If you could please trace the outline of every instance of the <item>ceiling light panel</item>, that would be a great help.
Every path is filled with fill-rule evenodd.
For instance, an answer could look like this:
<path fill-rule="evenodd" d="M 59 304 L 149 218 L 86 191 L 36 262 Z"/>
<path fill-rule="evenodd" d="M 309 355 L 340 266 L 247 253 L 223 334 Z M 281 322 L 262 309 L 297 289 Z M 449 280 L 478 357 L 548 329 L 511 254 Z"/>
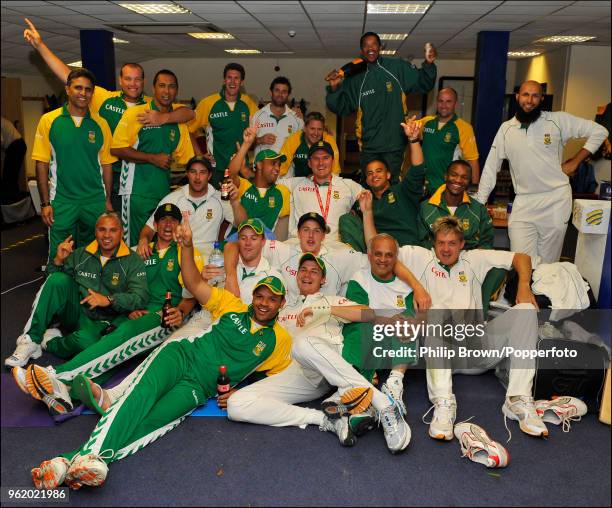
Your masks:
<path fill-rule="evenodd" d="M 405 33 L 380 33 L 379 36 L 382 40 L 403 40 L 407 38 L 409 34 Z"/>
<path fill-rule="evenodd" d="M 169 3 L 149 4 L 127 3 L 119 3 L 120 6 L 130 10 L 139 14 L 188 14 L 190 11 L 178 5 Z"/>
<path fill-rule="evenodd" d="M 430 6 L 429 4 L 407 3 L 367 3 L 367 14 L 424 14 Z"/>
<path fill-rule="evenodd" d="M 589 36 L 575 35 L 563 36 L 557 35 L 559 36 L 551 36 L 542 38 L 535 42 L 561 43 L 579 43 L 584 42 L 595 39 L 595 36 Z"/>
<path fill-rule="evenodd" d="M 195 32 L 196 33 L 191 32 L 191 33 L 186 34 L 192 37 L 198 39 L 217 40 L 234 39 L 234 36 L 228 33 L 217 33 Z"/>
<path fill-rule="evenodd" d="M 518 58 L 527 57 L 531 57 L 536 56 L 541 54 L 541 52 L 535 51 L 511 51 L 507 53 L 508 57 Z"/>
<path fill-rule="evenodd" d="M 253 54 L 259 54 L 262 52 L 256 49 L 245 49 L 233 48 L 231 49 L 225 49 L 224 51 L 228 53 L 235 54 L 246 54 L 244 55 Z"/>

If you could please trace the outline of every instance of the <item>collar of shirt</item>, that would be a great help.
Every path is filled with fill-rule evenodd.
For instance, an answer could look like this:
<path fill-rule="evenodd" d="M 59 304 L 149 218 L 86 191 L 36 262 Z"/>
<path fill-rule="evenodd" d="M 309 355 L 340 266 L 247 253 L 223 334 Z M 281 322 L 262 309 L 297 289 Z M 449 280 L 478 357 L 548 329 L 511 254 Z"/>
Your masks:
<path fill-rule="evenodd" d="M 221 100 L 226 101 L 225 94 L 225 86 L 223 85 L 219 93 Z M 241 92 L 238 92 L 238 94 L 235 100 L 236 102 L 240 101 L 241 97 Z"/>
<path fill-rule="evenodd" d="M 454 113 L 452 117 L 444 123 L 442 127 L 439 129 L 440 131 L 445 129 L 456 121 L 458 117 L 456 113 Z M 436 116 L 436 121 L 439 123 L 440 120 L 437 114 Z"/>
<path fill-rule="evenodd" d="M 271 103 L 269 103 L 264 107 L 266 107 L 269 114 L 271 118 L 273 118 L 278 121 L 277 122 L 284 118 L 290 114 L 292 110 L 286 105 L 285 106 L 285 110 L 283 114 L 279 117 L 277 117 L 272 113 L 271 108 Z"/>
<path fill-rule="evenodd" d="M 187 200 L 191 202 L 194 199 L 198 200 L 200 198 L 196 198 L 190 195 L 189 188 L 189 184 L 187 184 L 182 187 L 183 195 Z M 208 183 L 207 188 L 205 193 L 201 198 L 202 198 L 206 197 L 207 199 L 212 196 L 215 191 L 214 187 L 209 184 Z"/>
<path fill-rule="evenodd" d="M 245 266 L 240 256 L 237 267 L 240 274 L 241 280 L 243 280 L 251 276 L 255 276 L 258 274 L 268 273 L 271 269 L 268 261 L 262 256 L 258 265 L 254 268 Z"/>
<path fill-rule="evenodd" d="M 336 175 L 331 174 L 329 180 L 326 182 L 320 183 L 316 182 L 313 175 L 305 178 L 309 178 L 314 185 L 320 187 L 325 187 L 331 185 L 329 184 L 333 184 L 336 179 Z"/>
<path fill-rule="evenodd" d="M 462 265 L 464 251 L 461 251 L 458 258 L 456 263 L 454 265 L 450 266 L 443 263 L 436 256 L 434 248 L 432 246 L 431 251 L 432 253 L 435 261 L 438 266 L 446 271 L 446 272 L 450 274 L 452 270 L 461 265 Z"/>
<path fill-rule="evenodd" d="M 72 116 L 69 110 L 68 109 L 68 102 L 66 102 L 62 107 L 62 116 L 67 116 L 71 117 Z M 89 118 L 91 117 L 89 107 L 88 108 L 83 118 Z"/>
<path fill-rule="evenodd" d="M 144 91 L 137 99 L 134 103 L 134 104 L 139 105 L 145 104 L 146 102 L 144 99 Z M 122 90 L 119 95 L 122 100 L 127 103 L 132 101 L 130 101 L 126 100 L 126 96 L 124 92 Z"/>

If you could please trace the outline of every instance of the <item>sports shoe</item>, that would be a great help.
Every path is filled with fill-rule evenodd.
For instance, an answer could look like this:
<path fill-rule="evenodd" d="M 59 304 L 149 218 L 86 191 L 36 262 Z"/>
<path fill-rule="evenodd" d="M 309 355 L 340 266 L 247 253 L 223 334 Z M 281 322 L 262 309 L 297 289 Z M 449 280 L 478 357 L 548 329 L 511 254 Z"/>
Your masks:
<path fill-rule="evenodd" d="M 393 404 L 379 411 L 379 420 L 382 425 L 385 438 L 389 451 L 393 454 L 397 454 L 406 448 L 410 442 L 411 438 L 411 429 L 403 417 L 398 404 Z"/>
<path fill-rule="evenodd" d="M 349 425 L 354 435 L 358 437 L 373 429 L 376 425 L 377 412 L 371 404 L 370 407 L 363 412 L 356 414 L 352 414 L 348 416 Z"/>
<path fill-rule="evenodd" d="M 499 468 L 506 467 L 509 462 L 509 454 L 505 448 L 499 443 L 491 439 L 482 427 L 470 422 L 463 422 L 455 425 L 454 429 L 454 433 L 461 445 L 462 456 L 466 457 L 475 462 L 480 463 L 490 468 Z"/>
<path fill-rule="evenodd" d="M 453 437 L 453 429 L 456 416 L 456 399 L 453 393 L 448 397 L 438 397 L 433 400 L 433 406 L 423 415 L 422 420 L 425 423 L 429 423 L 429 436 L 435 439 L 451 441 Z M 426 422 L 425 418 L 433 408 L 434 412 L 431 422 Z"/>
<path fill-rule="evenodd" d="M 543 422 L 547 422 L 557 425 L 562 424 L 563 432 L 569 432 L 570 430 L 572 421 L 580 421 L 582 417 L 587 413 L 587 407 L 585 403 L 579 399 L 568 396 L 561 396 L 548 400 L 541 400 L 535 401 L 536 412 Z"/>
<path fill-rule="evenodd" d="M 22 335 L 18 337 L 16 342 L 17 346 L 12 355 L 5 359 L 5 366 L 10 368 L 15 367 L 22 367 L 26 365 L 30 359 L 38 359 L 42 354 L 42 349 L 40 345 L 32 341 L 28 335 Z"/>
<path fill-rule="evenodd" d="M 398 377 L 390 375 L 386 382 L 382 385 L 381 389 L 382 393 L 389 397 L 392 403 L 396 403 L 398 406 L 402 415 L 406 415 L 407 412 L 405 404 L 403 401 L 403 378 Z"/>
<path fill-rule="evenodd" d="M 87 455 L 76 455 L 71 463 L 66 475 L 66 483 L 71 489 L 75 490 L 79 489 L 84 485 L 95 487 L 102 486 L 105 482 L 108 472 L 108 466 L 101 455 L 89 454 Z"/>
<path fill-rule="evenodd" d="M 26 370 L 21 367 L 14 367 L 11 371 L 14 379 L 17 385 L 21 391 L 29 395 L 29 393 L 26 382 Z"/>
<path fill-rule="evenodd" d="M 356 414 L 364 412 L 371 404 L 373 393 L 371 387 L 355 387 L 347 390 L 338 398 L 337 394 L 323 401 L 321 407 L 328 418 L 336 419 L 349 414 Z"/>
<path fill-rule="evenodd" d="M 509 434 L 509 442 L 511 438 L 511 433 L 508 428 L 506 418 L 518 421 L 521 431 L 529 435 L 539 437 L 544 437 L 548 436 L 548 430 L 536 410 L 533 398 L 529 396 L 518 396 L 515 401 L 511 401 L 509 397 L 506 397 L 502 410 L 504 417 L 504 422 Z"/>
<path fill-rule="evenodd" d="M 37 489 L 54 489 L 63 484 L 70 465 L 70 462 L 65 457 L 58 457 L 42 462 L 38 467 L 31 470 L 32 481 Z"/>
<path fill-rule="evenodd" d="M 41 367 L 33 364 L 29 366 L 26 372 L 26 382 L 29 393 L 35 398 L 42 401 L 47 405 L 52 416 L 68 413 L 73 411 L 74 407 L 69 392 L 68 387 L 62 382 L 58 380 L 52 370 Z"/>
<path fill-rule="evenodd" d="M 47 343 L 53 339 L 57 337 L 61 337 L 62 335 L 62 331 L 57 328 L 53 327 L 46 329 L 46 330 L 43 335 L 43 338 L 41 342 L 41 346 L 43 350 L 46 350 Z"/>
<path fill-rule="evenodd" d="M 337 435 L 342 446 L 351 447 L 356 443 L 356 438 L 352 431 L 346 416 L 334 419 L 330 419 L 328 416 L 324 416 L 323 422 L 319 428 L 322 431 L 332 432 Z"/>

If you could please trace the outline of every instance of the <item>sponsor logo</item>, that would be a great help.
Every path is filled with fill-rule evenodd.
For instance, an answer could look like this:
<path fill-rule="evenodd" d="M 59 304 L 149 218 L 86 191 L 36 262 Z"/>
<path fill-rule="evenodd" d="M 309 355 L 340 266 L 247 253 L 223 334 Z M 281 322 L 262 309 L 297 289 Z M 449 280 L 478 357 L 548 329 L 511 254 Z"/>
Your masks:
<path fill-rule="evenodd" d="M 89 131 L 88 134 L 88 141 L 91 143 L 95 143 L 96 139 L 95 132 L 93 131 Z"/>
<path fill-rule="evenodd" d="M 297 273 L 297 269 L 294 268 L 290 266 L 286 266 L 285 269 L 285 271 L 289 273 L 291 276 L 295 277 Z"/>
<path fill-rule="evenodd" d="M 211 220 L 213 217 L 213 210 L 211 209 L 207 209 L 206 216 L 206 218 L 207 220 Z"/>
<path fill-rule="evenodd" d="M 447 278 L 447 276 L 446 272 L 435 267 L 432 267 L 431 270 L 435 277 L 440 278 Z"/>
<path fill-rule="evenodd" d="M 157 259 L 151 258 L 148 259 L 144 261 L 146 267 L 147 266 L 152 266 L 157 264 Z"/>
<path fill-rule="evenodd" d="M 236 325 L 236 327 L 241 334 L 247 334 L 248 332 L 247 328 L 244 325 L 242 321 L 239 316 L 234 313 L 231 313 L 229 317 L 232 322 Z"/>
<path fill-rule="evenodd" d="M 276 125 L 272 122 L 264 122 L 258 124 L 259 128 L 274 128 Z"/>
<path fill-rule="evenodd" d="M 603 217 L 603 209 L 597 209 L 590 212 L 586 215 L 586 222 L 590 225 L 599 225 L 602 223 Z"/>
<path fill-rule="evenodd" d="M 119 114 L 123 114 L 125 111 L 125 109 L 111 104 L 106 104 L 104 109 L 112 111 Z"/>
<path fill-rule="evenodd" d="M 547 133 L 548 134 L 544 134 L 544 145 L 550 145 L 551 143 L 551 135 Z"/>
<path fill-rule="evenodd" d="M 267 346 L 263 341 L 259 341 L 252 351 L 255 356 L 260 356 L 261 354 Z"/>
<path fill-rule="evenodd" d="M 146 276 L 146 272 L 144 271 L 142 272 L 140 272 L 136 274 L 136 277 L 144 277 Z"/>
<path fill-rule="evenodd" d="M 88 272 L 78 271 L 78 275 L 82 277 L 88 278 L 95 279 L 97 278 L 97 274 L 92 273 Z"/>
<path fill-rule="evenodd" d="M 435 134 L 435 129 L 434 129 L 430 127 L 426 127 L 425 129 L 424 127 L 424 132 L 428 133 L 429 134 Z"/>
<path fill-rule="evenodd" d="M 174 268 L 175 260 L 173 259 L 169 259 L 167 265 L 167 271 L 172 271 Z"/>
<path fill-rule="evenodd" d="M 363 97 L 375 94 L 375 90 L 373 89 L 372 89 L 364 92 L 362 92 L 362 97 Z"/>
<path fill-rule="evenodd" d="M 113 273 L 111 283 L 112 285 L 117 286 L 119 283 L 119 273 Z"/>
<path fill-rule="evenodd" d="M 209 119 L 216 119 L 221 118 L 228 117 L 228 112 L 220 112 L 216 113 L 212 113 L 209 115 Z"/>

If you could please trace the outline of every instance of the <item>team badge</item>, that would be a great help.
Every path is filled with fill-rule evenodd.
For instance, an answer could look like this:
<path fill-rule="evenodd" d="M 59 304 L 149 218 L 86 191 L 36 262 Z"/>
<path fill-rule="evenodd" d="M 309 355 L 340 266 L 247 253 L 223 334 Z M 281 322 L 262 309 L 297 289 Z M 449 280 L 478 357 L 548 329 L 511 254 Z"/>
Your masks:
<path fill-rule="evenodd" d="M 174 259 L 169 259 L 167 265 L 167 271 L 172 271 L 174 268 Z"/>
<path fill-rule="evenodd" d="M 397 295 L 397 302 L 396 300 L 397 307 L 403 308 L 405 304 L 404 302 L 404 298 L 400 295 Z"/>
<path fill-rule="evenodd" d="M 388 203 L 391 204 L 395 203 L 396 201 L 396 199 L 393 192 L 390 192 L 388 195 Z"/>
<path fill-rule="evenodd" d="M 393 90 L 393 86 L 391 82 L 386 82 L 386 88 L 388 93 L 392 92 Z"/>
<path fill-rule="evenodd" d="M 262 341 L 259 341 L 252 351 L 255 356 L 260 356 L 262 352 L 263 352 L 267 345 Z"/>
<path fill-rule="evenodd" d="M 274 208 L 275 206 L 275 200 L 274 196 L 270 196 L 269 199 L 269 208 Z"/>
<path fill-rule="evenodd" d="M 463 283 L 467 283 L 467 276 L 466 276 L 464 271 L 460 271 L 458 276 L 459 282 Z"/>
<path fill-rule="evenodd" d="M 288 125 L 288 130 L 287 128 L 288 134 L 291 134 L 293 131 L 292 125 Z"/>
<path fill-rule="evenodd" d="M 336 200 L 340 199 L 340 195 L 339 191 L 334 191 L 333 194 L 333 198 Z"/>
<path fill-rule="evenodd" d="M 95 132 L 93 131 L 89 131 L 88 134 L 88 141 L 91 143 L 95 143 L 96 139 L 95 136 Z"/>
<path fill-rule="evenodd" d="M 113 273 L 111 283 L 113 286 L 117 286 L 119 283 L 119 273 Z"/>
<path fill-rule="evenodd" d="M 464 218 L 463 220 L 462 218 L 462 226 L 464 231 L 466 231 L 468 230 L 470 226 L 470 222 L 468 218 Z"/>
<path fill-rule="evenodd" d="M 599 225 L 602 223 L 603 217 L 603 209 L 597 209 L 590 212 L 586 215 L 586 222 L 590 225 Z"/>
<path fill-rule="evenodd" d="M 213 210 L 211 209 L 207 209 L 206 218 L 207 220 L 211 220 L 213 217 Z"/>
<path fill-rule="evenodd" d="M 544 144 L 546 145 L 550 145 L 551 143 L 551 135 L 549 134 L 544 134 Z"/>
<path fill-rule="evenodd" d="M 173 129 L 172 128 L 169 132 L 169 138 L 171 142 L 174 142 L 175 140 L 176 135 L 176 131 Z"/>
<path fill-rule="evenodd" d="M 242 122 L 246 122 L 247 121 L 246 114 L 247 113 L 243 112 L 241 114 L 241 120 Z"/>
<path fill-rule="evenodd" d="M 444 137 L 444 141 L 447 143 L 451 141 L 451 133 L 449 132 L 447 132 Z"/>

